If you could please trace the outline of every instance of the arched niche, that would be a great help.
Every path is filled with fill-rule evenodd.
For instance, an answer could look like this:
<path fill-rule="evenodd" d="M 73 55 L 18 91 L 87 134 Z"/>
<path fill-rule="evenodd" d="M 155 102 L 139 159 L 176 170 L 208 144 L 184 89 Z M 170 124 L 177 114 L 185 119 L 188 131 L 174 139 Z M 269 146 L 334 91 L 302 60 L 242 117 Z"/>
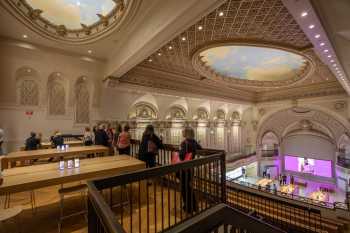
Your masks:
<path fill-rule="evenodd" d="M 57 72 L 55 72 L 50 75 L 48 79 L 47 87 L 48 107 L 48 114 L 52 116 L 60 116 L 65 115 L 66 111 L 65 107 L 66 105 L 66 93 L 64 79 L 61 73 Z"/>
<path fill-rule="evenodd" d="M 15 74 L 17 103 L 22 106 L 39 106 L 40 100 L 40 86 L 39 88 L 40 81 L 40 77 L 37 71 L 34 69 L 30 67 L 22 67 L 17 70 Z"/>
<path fill-rule="evenodd" d="M 178 105 L 173 105 L 168 111 L 166 117 L 167 120 L 176 120 L 174 121 L 180 120 L 184 120 L 186 119 L 187 111 L 183 107 Z"/>
<path fill-rule="evenodd" d="M 230 120 L 235 122 L 236 121 L 240 121 L 241 119 L 241 114 L 237 111 L 233 111 L 231 115 Z"/>
<path fill-rule="evenodd" d="M 87 77 L 83 76 L 78 78 L 75 84 L 74 91 L 75 89 L 75 122 L 78 124 L 89 124 L 90 120 L 90 94 L 88 86 Z"/>
<path fill-rule="evenodd" d="M 218 109 L 215 113 L 215 120 L 220 121 L 225 121 L 226 119 L 226 112 L 222 109 Z"/>
<path fill-rule="evenodd" d="M 342 153 L 348 153 L 346 154 L 350 153 L 350 137 L 346 134 L 344 133 L 340 138 L 337 143 L 338 151 Z"/>
<path fill-rule="evenodd" d="M 203 107 L 199 107 L 201 108 L 198 108 L 194 117 L 195 120 L 202 121 L 208 121 L 209 119 L 209 113 L 207 109 Z"/>
<path fill-rule="evenodd" d="M 136 104 L 129 110 L 128 117 L 128 119 L 133 120 L 156 120 L 158 117 L 158 112 L 156 108 L 153 104 L 144 102 L 140 102 Z"/>

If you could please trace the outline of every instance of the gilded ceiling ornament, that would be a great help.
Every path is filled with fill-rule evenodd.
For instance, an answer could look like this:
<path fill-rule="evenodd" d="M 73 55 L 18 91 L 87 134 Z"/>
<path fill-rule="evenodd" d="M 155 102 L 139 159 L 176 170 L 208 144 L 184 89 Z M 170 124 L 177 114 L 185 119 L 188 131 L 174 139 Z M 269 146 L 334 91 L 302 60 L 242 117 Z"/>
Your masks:
<path fill-rule="evenodd" d="M 43 11 L 39 9 L 32 9 L 34 10 L 30 10 L 29 13 L 30 18 L 34 20 L 38 19 Z"/>

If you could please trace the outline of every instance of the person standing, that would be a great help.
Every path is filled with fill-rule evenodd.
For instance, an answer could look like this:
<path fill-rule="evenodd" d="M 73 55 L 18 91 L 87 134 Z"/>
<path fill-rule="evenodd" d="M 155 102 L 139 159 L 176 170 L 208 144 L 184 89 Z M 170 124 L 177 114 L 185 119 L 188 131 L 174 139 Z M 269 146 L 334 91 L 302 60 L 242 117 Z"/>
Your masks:
<path fill-rule="evenodd" d="M 139 159 L 145 162 L 146 162 L 146 167 L 148 168 L 155 167 L 156 165 L 156 156 L 158 152 L 158 149 L 160 149 L 164 148 L 162 142 L 159 138 L 155 133 L 154 131 L 154 127 L 151 125 L 147 125 L 147 126 L 142 136 L 141 142 L 139 148 Z"/>
<path fill-rule="evenodd" d="M 184 205 L 183 208 L 185 212 L 189 213 L 196 212 L 198 208 L 193 188 L 192 189 L 193 184 L 192 183 L 193 171 L 191 168 L 186 170 L 182 170 L 180 174 L 181 189 L 181 193 Z M 179 156 L 181 161 L 184 161 L 187 155 L 192 153 L 191 160 L 195 158 L 197 151 L 202 148 L 197 142 L 194 138 L 195 134 L 193 129 L 187 126 L 183 131 L 183 135 L 184 139 L 180 146 Z"/>
<path fill-rule="evenodd" d="M 3 151 L 4 135 L 4 131 L 0 126 L 0 156 L 3 155 L 4 152 Z"/>
<path fill-rule="evenodd" d="M 130 155 L 130 142 L 131 136 L 129 132 L 130 127 L 127 125 L 125 125 L 124 128 L 123 132 L 120 133 L 117 140 L 117 146 L 119 153 L 119 155 Z"/>
<path fill-rule="evenodd" d="M 26 139 L 25 145 L 25 149 L 26 151 L 31 150 L 37 150 L 38 148 L 38 141 L 36 137 L 36 134 L 33 132 L 31 132 L 30 135 L 30 137 Z"/>
<path fill-rule="evenodd" d="M 107 126 L 106 133 L 108 137 L 108 143 L 109 151 L 109 155 L 114 155 L 114 149 L 113 145 L 114 135 L 114 130 L 109 123 Z"/>
<path fill-rule="evenodd" d="M 117 154 L 118 153 L 119 155 L 118 145 L 118 141 L 120 133 L 122 133 L 122 128 L 120 124 L 117 124 L 117 126 L 114 131 L 113 146 L 115 152 L 113 153 Z"/>
<path fill-rule="evenodd" d="M 98 130 L 96 131 L 95 136 L 95 145 L 102 145 L 107 147 L 109 146 L 108 141 L 108 136 L 105 130 L 105 127 L 102 125 L 100 125 Z"/>
<path fill-rule="evenodd" d="M 86 127 L 85 130 L 83 138 L 83 141 L 85 146 L 89 146 L 93 145 L 94 137 L 94 136 L 89 127 Z"/>

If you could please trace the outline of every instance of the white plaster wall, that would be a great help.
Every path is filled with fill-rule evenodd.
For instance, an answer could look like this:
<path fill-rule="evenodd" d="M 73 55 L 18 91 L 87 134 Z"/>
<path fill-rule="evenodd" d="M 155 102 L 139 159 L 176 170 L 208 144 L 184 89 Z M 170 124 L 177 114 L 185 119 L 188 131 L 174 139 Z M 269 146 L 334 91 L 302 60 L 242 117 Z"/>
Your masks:
<path fill-rule="evenodd" d="M 102 62 L 92 60 L 90 61 L 83 60 L 78 56 L 65 54 L 55 51 L 43 48 L 38 48 L 31 46 L 22 47 L 15 44 L 10 44 L 5 41 L 0 41 L 0 125 L 5 131 L 5 151 L 12 151 L 22 145 L 25 139 L 31 131 L 39 132 L 43 133 L 44 138 L 48 138 L 54 130 L 59 129 L 64 133 L 81 133 L 84 126 L 75 124 L 74 121 L 75 114 L 74 113 L 75 98 L 74 87 L 75 81 L 82 76 L 86 76 L 87 78 L 90 95 L 91 112 L 90 117 L 92 123 L 96 120 L 103 118 L 99 112 L 99 101 L 100 90 L 98 90 L 102 71 L 104 66 Z M 40 101 L 39 106 L 31 107 L 20 106 L 16 101 L 16 87 L 15 72 L 22 67 L 28 67 L 34 70 L 38 73 L 39 85 L 39 95 Z M 49 116 L 47 112 L 47 90 L 46 92 L 48 77 L 54 72 L 60 72 L 64 79 L 66 90 L 66 114 L 63 116 Z M 28 110 L 33 111 L 33 115 L 28 117 L 25 113 Z"/>

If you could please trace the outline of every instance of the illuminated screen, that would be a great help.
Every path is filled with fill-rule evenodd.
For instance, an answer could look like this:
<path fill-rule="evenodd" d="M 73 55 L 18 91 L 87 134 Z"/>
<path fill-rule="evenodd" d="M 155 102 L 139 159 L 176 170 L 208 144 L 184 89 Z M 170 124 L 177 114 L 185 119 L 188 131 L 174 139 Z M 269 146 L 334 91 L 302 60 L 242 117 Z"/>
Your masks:
<path fill-rule="evenodd" d="M 302 173 L 306 174 L 310 174 L 316 176 L 328 177 L 331 178 L 332 176 L 332 162 L 329 160 L 321 160 L 291 156 L 285 156 L 285 170 L 293 171 Z"/>

